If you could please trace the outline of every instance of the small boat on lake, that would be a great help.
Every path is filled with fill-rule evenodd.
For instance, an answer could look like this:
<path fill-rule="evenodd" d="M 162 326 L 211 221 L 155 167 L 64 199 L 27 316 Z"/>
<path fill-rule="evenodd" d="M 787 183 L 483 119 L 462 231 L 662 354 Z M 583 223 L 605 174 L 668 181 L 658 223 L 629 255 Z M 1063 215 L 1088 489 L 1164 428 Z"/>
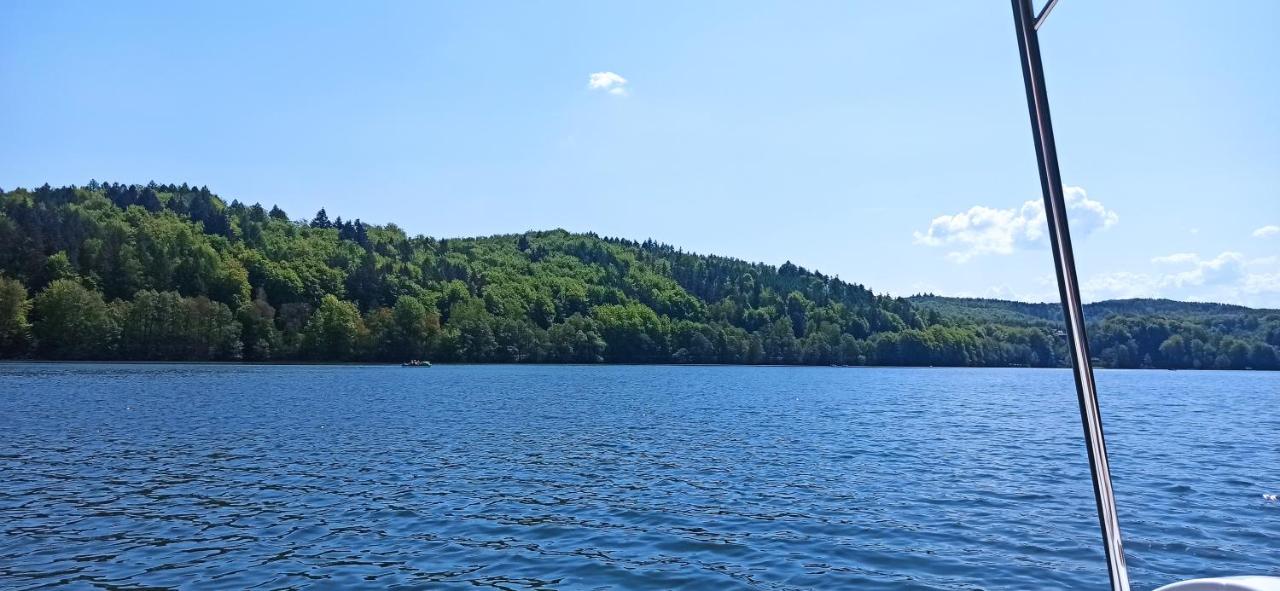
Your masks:
<path fill-rule="evenodd" d="M 431 361 L 421 360 L 411 360 L 401 364 L 402 367 L 426 367 L 428 368 L 432 366 Z"/>

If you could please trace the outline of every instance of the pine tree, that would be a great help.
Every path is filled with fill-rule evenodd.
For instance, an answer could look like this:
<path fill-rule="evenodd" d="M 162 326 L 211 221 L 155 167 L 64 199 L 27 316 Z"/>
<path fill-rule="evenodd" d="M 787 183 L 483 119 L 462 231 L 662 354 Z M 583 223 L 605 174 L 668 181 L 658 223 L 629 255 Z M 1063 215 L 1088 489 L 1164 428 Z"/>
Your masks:
<path fill-rule="evenodd" d="M 324 208 L 321 208 L 310 223 L 310 227 L 314 228 L 327 229 L 333 227 Z"/>

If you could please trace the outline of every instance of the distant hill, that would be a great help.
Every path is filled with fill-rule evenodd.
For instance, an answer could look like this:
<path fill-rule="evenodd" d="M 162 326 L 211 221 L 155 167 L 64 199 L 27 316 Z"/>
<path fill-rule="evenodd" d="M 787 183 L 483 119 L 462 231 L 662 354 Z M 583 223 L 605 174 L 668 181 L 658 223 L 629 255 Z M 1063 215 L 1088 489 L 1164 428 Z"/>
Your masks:
<path fill-rule="evenodd" d="M 555 230 L 469 238 L 410 236 L 396 226 L 329 218 L 324 210 L 300 220 L 278 208 L 223 200 L 206 188 L 186 185 L 129 185 L 92 183 L 84 187 L 21 189 L 0 193 L 0 357 L 49 359 L 402 361 L 417 358 L 464 362 L 693 363 L 855 365 L 1064 366 L 1067 360 L 1057 305 L 930 297 L 897 298 L 791 263 L 773 266 L 720 256 L 689 253 L 671 245 Z M 1091 304 L 1093 352 L 1107 367 L 1280 368 L 1280 312 L 1147 299 Z"/>
<path fill-rule="evenodd" d="M 1164 299 L 1134 299 L 1105 300 L 1084 305 L 1086 319 L 1096 321 L 1112 315 L 1182 316 L 1186 317 L 1241 314 L 1260 318 L 1280 314 L 1280 310 L 1270 309 L 1254 309 L 1239 305 L 1202 302 L 1187 302 Z M 941 313 L 973 317 L 990 314 L 1014 321 L 1023 319 L 1027 321 L 1042 320 L 1061 322 L 1063 317 L 1060 302 L 1033 303 L 983 298 L 965 298 L 928 295 L 918 295 L 907 298 L 913 303 Z"/>
<path fill-rule="evenodd" d="M 1091 352 L 1107 367 L 1225 368 L 1239 366 L 1269 369 L 1275 367 L 1265 345 L 1280 346 L 1280 333 L 1277 329 L 1280 310 L 1251 308 L 1230 304 L 1176 301 L 1165 299 L 1120 299 L 1085 304 L 1084 310 L 1090 336 Z M 1010 326 L 1058 329 L 1064 320 L 1060 303 L 1032 303 L 980 298 L 956 298 L 919 294 L 908 299 L 918 308 L 937 314 L 943 323 L 963 325 L 997 324 Z"/>

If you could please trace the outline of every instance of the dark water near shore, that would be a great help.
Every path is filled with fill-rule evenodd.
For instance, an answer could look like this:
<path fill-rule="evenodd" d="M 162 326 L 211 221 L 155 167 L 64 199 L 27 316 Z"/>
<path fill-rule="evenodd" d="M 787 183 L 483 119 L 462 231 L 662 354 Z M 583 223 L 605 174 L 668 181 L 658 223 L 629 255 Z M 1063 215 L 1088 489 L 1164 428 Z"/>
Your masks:
<path fill-rule="evenodd" d="M 1070 374 L 1059 370 L 442 366 L 433 368 L 150 365 L 0 365 L 0 588 L 219 588 L 780 589 L 1102 589 L 1106 582 Z M 1135 590 L 1196 576 L 1280 573 L 1280 503 L 1263 501 L 1262 493 L 1280 493 L 1280 373 L 1113 371 L 1099 373 L 1121 517 Z"/>

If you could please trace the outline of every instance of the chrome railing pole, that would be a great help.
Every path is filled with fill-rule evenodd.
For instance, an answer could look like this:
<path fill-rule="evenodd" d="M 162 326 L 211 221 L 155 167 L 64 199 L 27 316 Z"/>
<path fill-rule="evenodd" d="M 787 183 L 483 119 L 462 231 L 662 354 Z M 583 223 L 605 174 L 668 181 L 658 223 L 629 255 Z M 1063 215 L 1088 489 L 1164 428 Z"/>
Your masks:
<path fill-rule="evenodd" d="M 1129 591 L 1129 585 L 1110 474 L 1078 283 L 1069 231 L 1066 207 L 1053 133 L 1037 34 L 1041 20 L 1035 17 L 1029 0 L 1012 0 L 1017 36 L 1052 251 L 1071 353 L 1075 381 L 1100 525 L 1109 572 L 1112 591 Z"/>

